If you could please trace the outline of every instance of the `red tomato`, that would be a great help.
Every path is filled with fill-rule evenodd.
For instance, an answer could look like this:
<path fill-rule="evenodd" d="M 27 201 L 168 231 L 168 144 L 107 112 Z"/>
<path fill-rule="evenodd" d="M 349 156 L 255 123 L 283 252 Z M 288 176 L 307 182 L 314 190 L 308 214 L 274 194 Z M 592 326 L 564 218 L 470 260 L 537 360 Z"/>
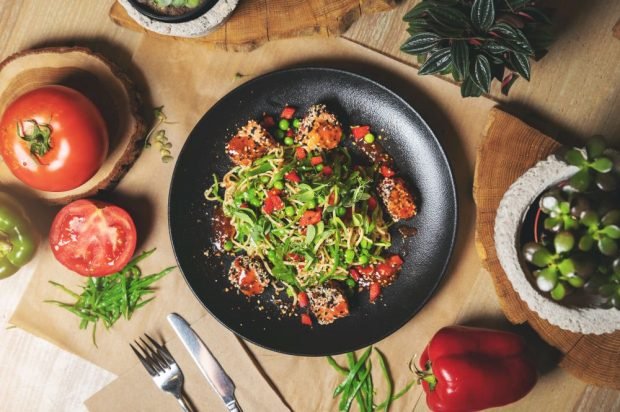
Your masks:
<path fill-rule="evenodd" d="M 349 273 L 352 279 L 357 282 L 358 280 L 359 282 L 360 277 L 359 273 L 356 269 L 352 268 L 350 270 L 349 268 Z"/>
<path fill-rule="evenodd" d="M 101 167 L 107 155 L 109 141 L 105 122 L 95 105 L 87 98 L 75 90 L 62 86 L 46 86 L 26 93 L 11 103 L 4 113 L 0 125 L 0 153 L 12 173 L 24 183 L 36 189 L 55 192 L 71 190 L 88 181 Z"/>
<path fill-rule="evenodd" d="M 330 176 L 333 172 L 333 171 L 332 167 L 328 166 L 324 166 L 322 170 L 322 173 L 326 176 Z"/>
<path fill-rule="evenodd" d="M 312 326 L 312 321 L 311 317 L 307 314 L 303 313 L 305 314 L 301 314 L 301 323 L 307 326 Z"/>
<path fill-rule="evenodd" d="M 293 117 L 297 109 L 291 106 L 285 106 L 281 113 L 280 117 L 284 119 L 291 120 Z"/>
<path fill-rule="evenodd" d="M 303 213 L 303 214 L 299 222 L 300 227 L 301 226 L 305 226 L 317 224 L 322 218 L 322 212 L 317 210 L 316 211 L 312 210 L 308 210 Z"/>
<path fill-rule="evenodd" d="M 306 307 L 309 303 L 308 297 L 306 293 L 302 291 L 301 290 L 298 294 L 298 298 L 299 306 L 302 308 Z"/>
<path fill-rule="evenodd" d="M 306 156 L 306 152 L 303 148 L 299 147 L 296 150 L 296 155 L 297 159 L 301 160 L 305 158 Z"/>
<path fill-rule="evenodd" d="M 370 302 L 374 302 L 379 296 L 381 292 L 381 286 L 377 283 L 373 283 L 370 285 L 369 292 L 369 298 Z"/>
<path fill-rule="evenodd" d="M 289 181 L 297 183 L 301 182 L 301 178 L 299 176 L 296 172 L 297 171 L 292 170 L 284 176 L 285 179 Z"/>
<path fill-rule="evenodd" d="M 351 128 L 351 133 L 352 131 L 353 137 L 357 140 L 362 139 L 366 134 L 370 133 L 370 127 L 368 126 L 357 126 Z"/>
<path fill-rule="evenodd" d="M 262 209 L 265 214 L 270 214 L 274 212 L 282 209 L 285 207 L 284 203 L 278 195 L 270 194 L 265 198 Z"/>
<path fill-rule="evenodd" d="M 125 267 L 134 254 L 137 238 L 135 225 L 130 215 L 120 207 L 102 202 L 83 199 L 73 202 L 61 209 L 54 219 L 50 231 L 49 239 L 51 248 L 57 260 L 66 267 L 84 276 L 105 276 L 119 271 Z"/>
<path fill-rule="evenodd" d="M 385 177 L 391 177 L 395 175 L 395 174 L 394 170 L 387 166 L 383 165 L 381 165 L 380 170 L 381 175 L 382 175 Z"/>
<path fill-rule="evenodd" d="M 269 115 L 265 115 L 262 122 L 261 123 L 262 127 L 266 128 L 267 129 L 273 128 L 275 125 L 275 121 L 273 117 Z"/>
<path fill-rule="evenodd" d="M 323 162 L 323 158 L 320 156 L 316 156 L 311 158 L 311 165 L 314 166 L 315 166 L 322 163 Z"/>
<path fill-rule="evenodd" d="M 368 206 L 369 210 L 373 211 L 377 206 L 378 205 L 377 201 L 374 197 L 370 197 L 368 200 Z"/>
<path fill-rule="evenodd" d="M 398 255 L 393 255 L 386 261 L 388 261 L 390 265 L 400 268 L 400 266 L 402 266 L 404 262 L 400 256 Z"/>

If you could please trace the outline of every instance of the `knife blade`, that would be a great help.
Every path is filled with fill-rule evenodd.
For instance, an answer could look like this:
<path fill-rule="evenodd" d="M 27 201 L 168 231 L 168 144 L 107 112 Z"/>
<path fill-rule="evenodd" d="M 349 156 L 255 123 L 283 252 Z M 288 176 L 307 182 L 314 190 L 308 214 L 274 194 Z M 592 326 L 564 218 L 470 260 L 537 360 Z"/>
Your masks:
<path fill-rule="evenodd" d="M 173 329 L 179 337 L 181 341 L 190 354 L 192 358 L 215 391 L 220 397 L 230 412 L 242 412 L 234 396 L 235 387 L 232 381 L 201 339 L 190 326 L 186 320 L 176 313 L 170 313 L 167 318 Z"/>

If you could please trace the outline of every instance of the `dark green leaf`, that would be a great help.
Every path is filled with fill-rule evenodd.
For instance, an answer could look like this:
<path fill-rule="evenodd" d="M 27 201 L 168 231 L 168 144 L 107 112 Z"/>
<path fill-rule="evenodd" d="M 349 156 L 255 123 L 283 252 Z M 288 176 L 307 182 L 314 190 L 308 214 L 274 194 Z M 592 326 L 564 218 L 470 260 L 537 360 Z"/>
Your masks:
<path fill-rule="evenodd" d="M 432 7 L 436 5 L 434 4 L 436 3 L 428 1 L 429 2 L 421 2 L 414 7 L 408 12 L 404 15 L 403 20 L 406 21 L 411 21 L 421 16 L 426 12 Z"/>
<path fill-rule="evenodd" d="M 455 8 L 450 7 L 436 6 L 428 10 L 430 16 L 439 24 L 452 29 L 457 29 L 460 33 L 460 31 L 469 27 L 469 19 L 464 13 L 459 10 Z"/>
<path fill-rule="evenodd" d="M 455 70 L 457 71 L 461 78 L 465 78 L 467 76 L 469 68 L 469 46 L 465 40 L 457 40 L 452 42 L 451 48 L 452 64 Z"/>
<path fill-rule="evenodd" d="M 494 0 L 475 0 L 472 6 L 471 13 L 471 21 L 479 30 L 487 32 L 493 23 L 495 19 L 495 15 Z"/>
<path fill-rule="evenodd" d="M 471 76 L 466 77 L 461 85 L 461 93 L 462 97 L 478 97 L 482 95 L 483 91 L 478 86 L 472 79 Z"/>
<path fill-rule="evenodd" d="M 517 11 L 521 9 L 527 5 L 531 0 L 505 0 L 509 8 L 513 11 Z"/>
<path fill-rule="evenodd" d="M 501 39 L 511 50 L 533 56 L 534 52 L 528 40 L 520 29 L 515 28 L 506 23 L 502 22 L 491 27 L 490 32 Z"/>
<path fill-rule="evenodd" d="M 601 236 L 598 242 L 598 247 L 601 253 L 607 256 L 613 257 L 618 254 L 618 244 L 612 238 L 605 236 Z"/>
<path fill-rule="evenodd" d="M 430 51 L 435 48 L 441 39 L 437 34 L 426 32 L 411 36 L 401 47 L 401 50 L 407 53 L 412 54 L 417 54 L 424 53 Z"/>
<path fill-rule="evenodd" d="M 509 60 L 512 65 L 517 72 L 528 81 L 530 80 L 530 76 L 531 70 L 529 59 L 526 55 L 519 53 L 510 53 Z"/>
<path fill-rule="evenodd" d="M 600 173 L 607 173 L 611 171 L 613 167 L 613 163 L 612 162 L 609 158 L 605 157 L 600 157 L 596 159 L 591 163 L 591 167 L 595 170 Z"/>
<path fill-rule="evenodd" d="M 589 158 L 596 158 L 602 155 L 606 148 L 606 143 L 602 136 L 594 136 L 587 140 L 586 147 Z"/>
<path fill-rule="evenodd" d="M 411 22 L 410 22 L 408 27 L 407 32 L 412 35 L 417 33 L 426 32 L 430 31 L 431 26 L 426 21 L 422 19 L 418 19 Z"/>
<path fill-rule="evenodd" d="M 586 159 L 582 152 L 578 149 L 573 148 L 567 151 L 564 157 L 564 159 L 568 164 L 580 167 L 584 165 L 586 163 Z"/>
<path fill-rule="evenodd" d="M 482 55 L 477 55 L 475 62 L 473 76 L 474 82 L 484 91 L 488 93 L 492 77 L 491 72 L 490 64 L 487 58 Z"/>
<path fill-rule="evenodd" d="M 503 95 L 508 95 L 509 91 L 513 85 L 518 79 L 519 75 L 511 72 L 506 78 L 504 78 L 502 82 L 501 91 Z"/>
<path fill-rule="evenodd" d="M 501 54 L 511 50 L 510 48 L 505 45 L 499 43 L 495 41 L 489 40 L 483 44 L 482 48 L 492 54 Z"/>
<path fill-rule="evenodd" d="M 555 300 L 561 300 L 565 297 L 566 293 L 566 289 L 565 285 L 561 282 L 560 281 L 550 293 L 552 298 Z"/>
<path fill-rule="evenodd" d="M 620 239 L 620 228 L 616 225 L 609 225 L 602 229 L 601 232 L 602 233 L 609 237 L 613 239 Z"/>
<path fill-rule="evenodd" d="M 419 69 L 419 74 L 424 75 L 431 74 L 443 71 L 450 65 L 451 61 L 451 48 L 442 48 L 442 49 L 435 51 Z"/>

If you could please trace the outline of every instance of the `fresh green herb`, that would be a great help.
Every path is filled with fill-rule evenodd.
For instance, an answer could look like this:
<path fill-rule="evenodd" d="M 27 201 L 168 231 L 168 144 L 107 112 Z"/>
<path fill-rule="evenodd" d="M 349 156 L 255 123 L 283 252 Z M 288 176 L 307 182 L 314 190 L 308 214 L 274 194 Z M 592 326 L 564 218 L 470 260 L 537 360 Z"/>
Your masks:
<path fill-rule="evenodd" d="M 162 162 L 167 163 L 173 160 L 171 153 L 172 144 L 169 141 L 166 135 L 166 131 L 163 129 L 157 130 L 164 123 L 166 123 L 167 117 L 163 111 L 164 106 L 161 106 L 154 109 L 153 112 L 155 122 L 145 137 L 145 148 L 151 148 L 151 139 L 155 139 L 155 146 L 159 149 Z"/>
<path fill-rule="evenodd" d="M 44 302 L 56 304 L 81 318 L 80 329 L 87 329 L 89 324 L 93 323 L 92 334 L 93 343 L 96 347 L 96 326 L 100 320 L 107 330 L 122 317 L 129 320 L 135 311 L 153 300 L 155 291 L 152 287 L 154 283 L 172 271 L 176 267 L 169 267 L 155 274 L 143 276 L 137 264 L 154 253 L 155 249 L 144 252 L 131 261 L 119 272 L 103 277 L 89 277 L 79 294 L 56 282 L 50 281 L 52 285 L 67 293 L 71 297 L 75 299 L 75 303 L 67 303 L 54 300 L 48 300 Z"/>
<path fill-rule="evenodd" d="M 377 405 L 374 404 L 374 388 L 370 372 L 372 367 L 370 358 L 372 347 L 368 347 L 364 352 L 360 359 L 356 361 L 355 352 L 347 353 L 348 369 L 340 366 L 334 358 L 330 356 L 327 357 L 327 361 L 337 372 L 346 378 L 334 391 L 333 397 L 341 395 L 339 406 L 339 411 L 344 412 L 349 411 L 352 405 L 354 398 L 360 412 L 388 411 L 391 404 L 405 394 L 415 384 L 416 380 L 413 380 L 394 395 L 392 381 L 385 358 L 381 352 L 375 348 L 383 376 L 386 382 L 387 392 L 387 399 Z"/>
<path fill-rule="evenodd" d="M 551 43 L 551 22 L 545 10 L 538 8 L 538 2 L 531 0 L 462 0 L 448 1 L 424 0 L 415 5 L 403 18 L 409 24 L 408 33 L 412 36 L 400 47 L 403 52 L 416 55 L 421 66 L 418 74 L 451 74 L 455 81 L 461 83 L 461 93 L 463 97 L 478 96 L 489 91 L 492 80 L 497 79 L 502 85 L 502 93 L 506 94 L 519 75 L 529 81 L 531 72 L 530 58 L 538 59 L 543 57 Z"/>

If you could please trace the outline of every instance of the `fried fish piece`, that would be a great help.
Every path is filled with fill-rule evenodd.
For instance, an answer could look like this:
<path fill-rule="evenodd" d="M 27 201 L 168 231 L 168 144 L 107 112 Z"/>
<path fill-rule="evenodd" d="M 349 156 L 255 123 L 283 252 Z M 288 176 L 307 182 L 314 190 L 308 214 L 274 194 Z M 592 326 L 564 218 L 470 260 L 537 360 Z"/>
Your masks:
<path fill-rule="evenodd" d="M 228 143 L 226 147 L 226 152 L 231 159 L 236 165 L 249 166 L 257 159 L 268 153 L 272 148 L 276 147 L 277 143 L 263 127 L 254 120 L 250 120 L 247 124 L 239 129 L 237 133 Z"/>
<path fill-rule="evenodd" d="M 336 319 L 349 316 L 349 307 L 348 302 L 343 292 L 334 282 L 331 282 L 305 290 L 310 300 L 310 308 L 317 319 L 319 324 L 325 325 L 333 323 Z"/>
<path fill-rule="evenodd" d="M 304 118 L 303 118 L 295 136 L 295 140 L 301 143 L 304 148 L 309 151 L 316 150 L 330 150 L 336 148 L 339 144 L 343 136 L 342 128 L 335 115 L 327 111 L 325 105 L 319 104 L 310 107 Z"/>
<path fill-rule="evenodd" d="M 391 217 L 393 221 L 405 220 L 414 217 L 417 212 L 417 207 L 415 203 L 414 197 L 409 190 L 404 180 L 400 178 L 390 177 L 384 177 L 379 182 L 377 190 L 388 213 Z"/>
<path fill-rule="evenodd" d="M 247 296 L 253 296 L 261 294 L 269 283 L 269 277 L 261 262 L 257 259 L 250 258 L 249 256 L 243 255 L 244 256 L 239 256 L 233 261 L 229 270 L 229 274 L 228 278 L 233 286 L 239 289 L 240 292 Z"/>

